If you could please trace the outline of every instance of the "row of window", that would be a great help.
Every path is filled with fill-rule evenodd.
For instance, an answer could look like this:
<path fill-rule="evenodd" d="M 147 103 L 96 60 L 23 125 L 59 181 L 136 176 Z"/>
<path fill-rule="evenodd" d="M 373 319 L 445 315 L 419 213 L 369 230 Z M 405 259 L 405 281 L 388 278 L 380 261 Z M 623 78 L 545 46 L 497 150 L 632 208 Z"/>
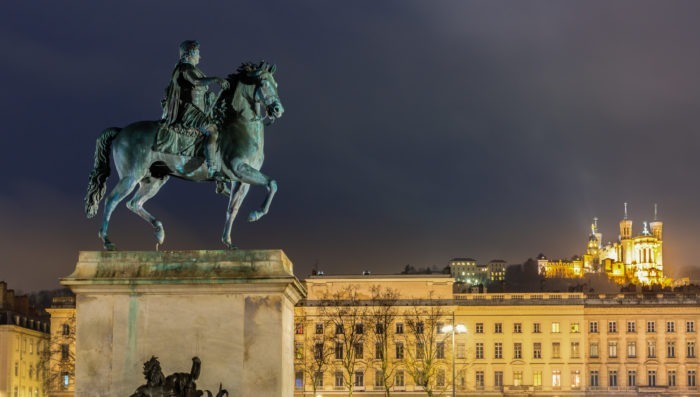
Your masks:
<path fill-rule="evenodd" d="M 637 321 L 629 319 L 626 323 L 626 333 L 637 333 Z M 646 333 L 657 333 L 657 322 L 653 320 L 646 321 Z M 676 333 L 676 320 L 670 320 L 665 322 L 665 331 L 668 333 Z M 608 333 L 618 333 L 618 324 L 617 320 L 612 320 L 607 322 L 607 329 Z M 689 320 L 685 322 L 685 332 L 690 333 L 694 333 L 696 329 L 694 320 Z M 589 321 L 589 333 L 599 333 L 599 321 Z M 504 332 L 503 323 L 498 322 L 493 324 L 493 333 L 500 334 Z M 512 333 L 523 333 L 523 323 L 512 323 Z M 561 333 L 561 324 L 558 322 L 551 322 L 551 333 Z M 580 333 L 579 322 L 573 322 L 569 324 L 571 333 Z M 395 334 L 404 334 L 404 323 L 395 323 Z M 315 323 L 315 334 L 324 334 L 324 323 Z M 474 331 L 477 334 L 484 334 L 484 323 L 476 323 Z M 535 322 L 532 325 L 532 333 L 542 333 L 541 323 Z M 356 334 L 364 334 L 364 324 L 354 324 Z M 375 324 L 375 334 L 384 334 L 384 324 L 378 324 Z M 416 324 L 415 333 L 420 334 L 424 333 L 424 324 L 420 322 Z M 335 334 L 344 334 L 344 326 L 341 324 L 335 324 Z M 304 330 L 304 323 L 297 323 L 295 331 L 298 334 L 303 334 Z M 442 324 L 438 323 L 436 327 L 436 333 L 442 333 Z"/>
<path fill-rule="evenodd" d="M 666 341 L 666 358 L 677 358 L 677 341 Z M 652 340 L 646 343 L 646 358 L 657 358 L 657 346 L 656 341 Z M 618 341 L 608 341 L 607 358 L 618 358 Z M 600 358 L 600 347 L 598 341 L 591 341 L 589 345 L 589 358 Z M 685 342 L 685 358 L 696 358 L 696 342 Z M 394 359 L 405 359 L 405 347 L 403 342 L 396 342 L 394 348 L 395 354 Z M 627 341 L 627 358 L 637 358 L 637 341 Z M 493 347 L 493 359 L 503 359 L 503 342 L 494 342 Z M 532 359 L 542 359 L 542 342 L 533 342 L 532 347 Z M 481 342 L 475 342 L 475 359 L 485 359 L 485 344 Z M 353 344 L 353 352 L 356 358 L 364 359 L 364 343 L 358 342 Z M 517 341 L 513 346 L 513 359 L 523 359 L 523 344 Z M 580 358 L 580 342 L 570 342 L 570 358 Z M 561 342 L 551 342 L 551 358 L 561 358 Z M 323 359 L 324 345 L 321 341 L 314 344 L 314 358 L 318 360 Z M 445 359 L 445 342 L 437 342 L 435 352 L 436 358 Z M 422 343 L 416 343 L 415 359 L 425 359 L 426 349 Z M 336 341 L 334 351 L 335 359 L 343 359 L 344 343 Z M 384 359 L 384 345 L 380 342 L 376 342 L 374 359 Z M 295 344 L 295 355 L 298 360 L 303 358 L 304 344 L 299 342 Z M 465 358 L 465 344 L 461 343 L 457 345 L 456 354 L 457 358 Z"/>
<path fill-rule="evenodd" d="M 334 348 L 334 358 L 338 360 L 343 359 L 345 346 L 343 342 L 336 342 Z M 356 359 L 364 359 L 364 343 L 353 343 L 353 352 Z M 396 359 L 405 359 L 405 348 L 403 342 L 396 342 L 394 347 Z M 324 350 L 324 344 L 320 342 L 314 345 L 314 359 L 319 360 L 323 360 Z M 438 359 L 445 359 L 445 346 L 444 342 L 436 342 L 435 357 Z M 414 358 L 419 359 L 425 359 L 426 351 L 425 345 L 421 343 L 416 343 L 416 353 Z M 380 341 L 375 344 L 375 350 L 374 359 L 384 359 L 384 346 Z M 295 345 L 295 359 L 303 359 L 304 351 L 304 344 L 297 342 Z"/>
<path fill-rule="evenodd" d="M 416 322 L 413 332 L 417 334 L 423 334 L 424 332 L 425 326 L 423 322 Z M 363 323 L 354 324 L 354 334 L 365 334 L 365 327 Z M 341 334 L 345 334 L 345 326 L 342 324 L 334 324 L 335 328 L 335 334 L 339 335 Z M 400 323 L 395 323 L 395 334 L 404 334 L 404 323 L 398 322 Z M 315 334 L 324 334 L 324 329 L 325 327 L 323 323 L 315 323 Z M 295 324 L 295 334 L 304 334 L 304 324 L 300 322 Z M 384 334 L 384 324 L 380 323 L 376 323 L 374 332 L 377 334 Z M 438 322 L 436 326 L 437 330 L 436 333 L 442 333 L 443 324 Z"/>
<path fill-rule="evenodd" d="M 626 333 L 637 333 L 637 322 L 633 320 L 628 320 L 626 323 Z M 665 322 L 665 329 L 666 333 L 676 333 L 676 320 L 670 320 Z M 646 321 L 646 333 L 657 333 L 657 323 L 655 320 Z M 618 333 L 618 322 L 615 320 L 611 320 L 607 322 L 607 329 L 608 333 Z M 689 320 L 685 322 L 685 332 L 692 333 L 696 331 L 695 321 Z M 589 321 L 589 333 L 599 333 L 599 325 L 598 321 Z"/>
<path fill-rule="evenodd" d="M 401 388 L 405 386 L 407 376 L 404 370 L 396 370 L 393 376 L 393 388 Z M 353 388 L 360 388 L 365 386 L 365 371 L 359 370 L 354 372 L 352 379 Z M 438 369 L 435 374 L 435 385 L 438 387 L 446 387 L 446 373 L 444 369 Z M 343 371 L 334 371 L 334 385 L 336 388 L 345 387 L 346 378 Z M 376 370 L 374 378 L 374 387 L 384 387 L 386 379 L 382 370 Z M 324 387 L 324 373 L 317 371 L 314 375 L 314 381 L 316 388 Z M 296 371 L 295 376 L 295 386 L 302 389 L 304 382 L 303 371 Z M 423 378 L 419 372 L 418 377 L 417 384 L 422 385 L 426 382 L 420 378 Z"/>
<path fill-rule="evenodd" d="M 617 370 L 609 370 L 607 378 L 607 386 L 612 387 L 622 386 Z M 588 386 L 594 388 L 601 386 L 601 376 L 599 370 L 590 370 Z M 570 388 L 575 389 L 582 387 L 581 371 L 573 370 L 570 377 Z M 551 387 L 556 388 L 562 388 L 562 371 L 554 369 L 551 373 Z M 393 380 L 393 388 L 405 386 L 406 375 L 403 370 L 396 370 Z M 353 380 L 353 387 L 365 387 L 365 371 L 359 370 L 354 372 Z M 666 380 L 666 386 L 674 387 L 679 386 L 677 370 L 668 370 Z M 692 387 L 697 387 L 697 370 L 688 370 L 686 373 L 685 386 Z M 477 370 L 474 374 L 474 383 L 477 388 L 485 388 L 485 371 Z M 345 387 L 346 378 L 343 371 L 334 371 L 334 387 Z M 627 370 L 626 386 L 638 386 L 637 370 Z M 657 370 L 647 370 L 646 386 L 660 386 L 657 382 Z M 497 387 L 504 387 L 504 371 L 493 371 L 493 385 Z M 435 378 L 436 387 L 444 387 L 446 378 L 445 369 L 438 369 Z M 386 379 L 382 370 L 375 370 L 374 386 L 381 387 L 385 385 Z M 532 374 L 532 385 L 536 387 L 542 386 L 543 371 L 535 370 Z M 513 370 L 513 386 L 520 386 L 524 384 L 523 371 Z M 315 372 L 314 378 L 316 388 L 324 386 L 324 372 Z M 303 387 L 304 382 L 303 371 L 297 371 L 295 375 L 295 384 L 297 388 Z M 464 387 L 466 383 L 462 372 L 457 383 L 457 387 Z M 418 385 L 422 384 L 420 374 L 418 374 Z"/>
<path fill-rule="evenodd" d="M 35 378 L 38 382 L 40 380 L 41 372 L 37 364 L 36 371 L 34 365 L 29 363 L 28 370 L 26 366 L 22 363 L 22 374 L 21 372 L 22 377 L 26 377 L 30 380 Z M 14 367 L 14 377 L 20 377 L 20 363 L 15 360 Z"/>
<path fill-rule="evenodd" d="M 657 344 L 655 340 L 651 340 L 646 342 L 646 358 L 657 358 Z M 666 341 L 666 358 L 677 358 L 677 345 L 676 341 Z M 685 357 L 690 358 L 696 358 L 696 343 L 691 341 L 685 343 Z M 627 358 L 637 358 L 637 345 L 636 341 L 627 341 Z M 608 341 L 608 357 L 613 358 L 618 357 L 618 341 Z M 592 358 L 598 358 L 600 354 L 599 347 L 599 342 L 591 341 L 589 347 L 589 356 Z"/>

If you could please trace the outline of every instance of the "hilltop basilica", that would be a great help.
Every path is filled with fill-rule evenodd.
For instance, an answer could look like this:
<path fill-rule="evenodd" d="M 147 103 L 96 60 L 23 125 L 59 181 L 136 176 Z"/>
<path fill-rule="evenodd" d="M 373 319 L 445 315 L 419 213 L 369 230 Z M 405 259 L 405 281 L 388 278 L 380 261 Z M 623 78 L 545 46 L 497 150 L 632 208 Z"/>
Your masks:
<path fill-rule="evenodd" d="M 602 234 L 598 231 L 597 218 L 592 223 L 585 254 L 581 256 L 575 256 L 569 260 L 549 260 L 541 254 L 538 258 L 538 269 L 540 274 L 548 278 L 583 278 L 586 274 L 599 273 L 605 273 L 612 280 L 621 285 L 630 283 L 646 285 L 657 284 L 664 285 L 668 280 L 663 276 L 662 234 L 663 223 L 657 219 L 657 209 L 655 204 L 654 213 L 654 220 L 650 222 L 642 222 L 641 234 L 633 234 L 633 221 L 627 217 L 627 203 L 625 203 L 624 218 L 619 222 L 620 232 L 618 241 L 603 243 Z"/>

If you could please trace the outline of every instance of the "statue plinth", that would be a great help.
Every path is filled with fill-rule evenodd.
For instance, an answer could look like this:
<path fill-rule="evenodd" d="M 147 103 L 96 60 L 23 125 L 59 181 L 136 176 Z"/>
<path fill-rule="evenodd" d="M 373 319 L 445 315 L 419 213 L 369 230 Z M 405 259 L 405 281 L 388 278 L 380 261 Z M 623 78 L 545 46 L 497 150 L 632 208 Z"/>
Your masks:
<path fill-rule="evenodd" d="M 292 263 L 281 250 L 235 250 L 231 251 L 192 251 L 130 252 L 122 251 L 80 252 L 75 272 L 61 281 L 76 294 L 77 325 L 76 354 L 76 396 L 130 396 L 143 382 L 143 363 L 153 356 L 157 356 L 166 372 L 188 372 L 192 357 L 200 357 L 203 365 L 198 384 L 203 389 L 218 390 L 219 381 L 233 395 L 291 396 L 293 392 L 293 349 L 294 305 L 307 293 L 293 274 Z"/>

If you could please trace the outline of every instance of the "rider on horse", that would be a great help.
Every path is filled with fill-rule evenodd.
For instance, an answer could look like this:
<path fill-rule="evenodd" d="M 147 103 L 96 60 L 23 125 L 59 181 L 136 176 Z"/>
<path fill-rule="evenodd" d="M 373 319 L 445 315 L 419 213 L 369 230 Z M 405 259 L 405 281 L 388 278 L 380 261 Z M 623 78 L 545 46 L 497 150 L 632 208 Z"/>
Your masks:
<path fill-rule="evenodd" d="M 208 85 L 213 82 L 218 84 L 224 89 L 228 88 L 229 84 L 227 80 L 217 77 L 207 77 L 197 66 L 200 60 L 199 43 L 193 40 L 188 40 L 181 43 L 179 50 L 180 59 L 173 71 L 171 80 L 165 92 L 165 96 L 162 101 L 163 109 L 162 119 L 167 126 L 178 125 L 187 128 L 196 129 L 206 137 L 205 155 L 209 178 L 215 178 L 219 173 L 220 167 L 218 163 L 217 148 L 218 129 L 216 123 L 212 118 L 209 107 L 214 103 L 205 99 L 208 89 Z"/>

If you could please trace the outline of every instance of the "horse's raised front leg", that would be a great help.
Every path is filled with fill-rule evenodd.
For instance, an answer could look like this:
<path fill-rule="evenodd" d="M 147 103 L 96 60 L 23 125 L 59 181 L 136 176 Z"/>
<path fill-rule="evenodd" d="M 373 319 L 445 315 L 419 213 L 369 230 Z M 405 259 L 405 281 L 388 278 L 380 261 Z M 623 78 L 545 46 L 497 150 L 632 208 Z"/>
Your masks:
<path fill-rule="evenodd" d="M 127 207 L 132 211 L 148 222 L 154 227 L 154 231 L 157 241 L 156 249 L 163 243 L 165 235 L 164 229 L 162 223 L 155 217 L 143 208 L 144 203 L 157 194 L 157 193 L 168 180 L 170 176 L 165 176 L 162 178 L 147 177 L 138 182 L 140 186 L 139 188 L 131 199 L 127 203 Z"/>
<path fill-rule="evenodd" d="M 113 212 L 116 207 L 127 195 L 131 193 L 138 183 L 138 179 L 134 177 L 129 177 L 127 176 L 120 180 L 106 198 L 105 202 L 102 226 L 98 234 L 102 240 L 105 249 L 110 250 L 115 250 L 116 246 L 108 239 L 108 228 L 110 219 Z"/>
<path fill-rule="evenodd" d="M 249 215 L 248 220 L 250 222 L 255 222 L 268 213 L 272 201 L 277 190 L 277 182 L 245 163 L 242 162 L 235 165 L 232 169 L 234 173 L 242 182 L 257 186 L 266 186 L 268 193 L 260 209 L 252 211 Z"/>
<path fill-rule="evenodd" d="M 232 224 L 249 189 L 249 185 L 235 181 L 231 181 L 230 194 L 229 202 L 226 214 L 226 221 L 222 237 L 222 241 L 227 248 L 235 250 L 236 246 L 232 244 L 231 236 Z"/>

